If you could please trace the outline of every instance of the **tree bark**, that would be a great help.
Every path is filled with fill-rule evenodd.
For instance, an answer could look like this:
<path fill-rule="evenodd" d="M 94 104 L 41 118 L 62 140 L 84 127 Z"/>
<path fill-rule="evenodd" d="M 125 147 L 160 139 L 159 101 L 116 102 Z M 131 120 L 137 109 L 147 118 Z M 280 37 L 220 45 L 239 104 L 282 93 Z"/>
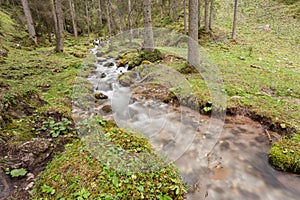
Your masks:
<path fill-rule="evenodd" d="M 99 23 L 98 27 L 99 25 L 99 31 L 102 27 L 102 13 L 101 4 L 101 0 L 98 0 L 98 25 Z"/>
<path fill-rule="evenodd" d="M 205 23 L 204 28 L 206 33 L 209 33 L 209 0 L 205 0 Z"/>
<path fill-rule="evenodd" d="M 198 0 L 198 26 L 200 29 L 201 25 L 201 0 Z"/>
<path fill-rule="evenodd" d="M 85 6 L 86 18 L 87 22 L 88 36 L 90 36 L 90 20 L 89 5 L 89 0 L 85 0 Z"/>
<path fill-rule="evenodd" d="M 34 41 L 35 45 L 37 45 L 37 40 L 36 33 L 32 17 L 28 3 L 28 1 L 26 0 L 22 0 L 22 4 L 23 8 L 27 23 L 28 28 L 29 38 L 30 39 Z"/>
<path fill-rule="evenodd" d="M 172 21 L 173 19 L 173 13 L 172 0 L 169 0 L 168 2 L 169 12 L 169 16 Z"/>
<path fill-rule="evenodd" d="M 233 24 L 232 35 L 232 39 L 235 40 L 236 40 L 236 36 L 237 22 L 238 18 L 237 20 L 238 16 L 237 18 L 238 12 L 238 0 L 235 0 L 234 9 L 234 15 Z"/>
<path fill-rule="evenodd" d="M 143 0 L 143 4 L 144 20 L 144 38 L 143 49 L 148 52 L 153 52 L 154 50 L 154 43 L 153 32 L 152 25 L 151 8 L 151 0 Z"/>
<path fill-rule="evenodd" d="M 106 0 L 106 10 L 107 24 L 109 33 L 109 37 L 111 37 L 112 33 L 111 28 L 111 23 L 110 14 L 109 10 L 111 10 L 109 8 L 110 4 L 109 0 Z"/>
<path fill-rule="evenodd" d="M 186 36 L 187 32 L 187 19 L 186 12 L 186 8 L 187 4 L 186 6 L 186 0 L 184 0 L 183 4 L 184 2 L 183 8 L 184 6 L 184 33 Z"/>
<path fill-rule="evenodd" d="M 160 0 L 160 15 L 162 19 L 163 17 L 163 0 Z"/>
<path fill-rule="evenodd" d="M 74 37 L 77 38 L 78 36 L 77 26 L 76 21 L 75 9 L 73 0 L 69 0 L 69 3 L 71 15 L 72 23 L 73 27 Z"/>
<path fill-rule="evenodd" d="M 213 28 L 213 21 L 214 7 L 214 0 L 210 0 L 210 10 L 209 25 L 209 29 L 212 30 Z"/>
<path fill-rule="evenodd" d="M 63 18 L 62 7 L 61 0 L 52 0 L 55 14 L 54 19 L 55 17 L 56 25 L 56 46 L 55 51 L 58 52 L 62 52 L 64 48 L 64 33 Z"/>
<path fill-rule="evenodd" d="M 195 67 L 199 66 L 199 59 L 198 40 L 198 0 L 189 0 L 189 31 L 188 50 L 188 64 L 189 64 Z"/>
<path fill-rule="evenodd" d="M 128 24 L 129 28 L 128 26 L 129 30 L 129 39 L 131 44 L 133 40 L 132 31 L 133 33 L 132 28 L 132 24 L 131 11 L 132 13 L 131 8 L 131 0 L 128 0 Z"/>

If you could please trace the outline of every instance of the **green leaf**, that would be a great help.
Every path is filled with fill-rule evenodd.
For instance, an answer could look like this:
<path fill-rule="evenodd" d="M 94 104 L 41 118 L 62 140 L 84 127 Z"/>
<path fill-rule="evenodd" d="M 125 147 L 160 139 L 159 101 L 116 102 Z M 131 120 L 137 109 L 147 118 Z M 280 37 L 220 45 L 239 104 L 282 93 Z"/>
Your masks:
<path fill-rule="evenodd" d="M 137 188 L 140 192 L 144 192 L 144 187 L 142 186 L 138 186 Z"/>
<path fill-rule="evenodd" d="M 55 189 L 54 189 L 51 187 L 47 185 L 43 185 L 42 188 L 42 193 L 51 194 L 51 195 L 55 194 Z"/>
<path fill-rule="evenodd" d="M 115 175 L 112 180 L 114 186 L 117 187 L 119 186 L 118 179 Z"/>
<path fill-rule="evenodd" d="M 26 169 L 22 168 L 18 169 L 15 169 L 11 171 L 10 170 L 10 175 L 13 177 L 18 177 L 26 175 L 27 171 Z"/>

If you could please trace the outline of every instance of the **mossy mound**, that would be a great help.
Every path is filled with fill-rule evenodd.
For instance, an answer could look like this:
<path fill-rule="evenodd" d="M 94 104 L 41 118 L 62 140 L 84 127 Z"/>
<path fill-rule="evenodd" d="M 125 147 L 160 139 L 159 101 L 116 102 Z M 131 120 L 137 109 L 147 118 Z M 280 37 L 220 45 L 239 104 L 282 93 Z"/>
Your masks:
<path fill-rule="evenodd" d="M 288 171 L 300 174 L 300 136 L 299 134 L 295 134 L 291 139 L 284 139 L 278 142 L 274 143 L 270 151 L 269 157 L 269 161 L 271 165 L 272 165 L 276 168 L 283 171 Z"/>
<path fill-rule="evenodd" d="M 148 52 L 141 50 L 137 52 L 136 51 L 132 52 L 129 52 L 122 55 L 120 55 L 120 59 L 118 63 L 117 64 L 118 67 L 125 66 L 127 63 L 129 69 L 132 69 L 140 65 L 144 62 L 149 62 L 154 63 L 163 60 L 164 56 L 158 49 L 156 49 L 152 52 Z"/>

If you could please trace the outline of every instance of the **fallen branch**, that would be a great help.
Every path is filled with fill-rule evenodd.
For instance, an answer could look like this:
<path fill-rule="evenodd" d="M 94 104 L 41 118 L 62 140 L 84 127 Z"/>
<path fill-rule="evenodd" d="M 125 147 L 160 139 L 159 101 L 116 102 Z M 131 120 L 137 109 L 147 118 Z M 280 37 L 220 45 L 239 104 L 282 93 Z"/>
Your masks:
<path fill-rule="evenodd" d="M 270 134 L 267 129 L 264 129 L 265 132 L 269 140 L 270 145 L 272 143 L 272 139 Z"/>

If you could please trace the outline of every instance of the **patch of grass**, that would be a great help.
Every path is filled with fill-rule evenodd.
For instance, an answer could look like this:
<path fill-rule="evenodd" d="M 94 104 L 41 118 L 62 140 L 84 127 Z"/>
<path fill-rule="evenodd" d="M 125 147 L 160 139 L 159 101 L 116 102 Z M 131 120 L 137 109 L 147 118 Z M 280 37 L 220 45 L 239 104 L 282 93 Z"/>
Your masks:
<path fill-rule="evenodd" d="M 172 164 L 168 164 L 161 158 L 154 153 L 147 140 L 134 133 L 114 127 L 106 121 L 100 120 L 99 123 L 106 128 L 103 129 L 106 140 L 111 142 L 114 146 L 121 149 L 123 153 L 132 153 L 139 154 L 148 152 L 149 156 L 140 162 L 149 162 L 149 160 L 155 160 L 156 169 L 148 170 L 133 171 L 123 170 L 117 170 L 112 166 L 107 164 L 113 162 L 114 156 L 107 157 L 104 162 L 100 158 L 96 159 L 89 148 L 82 143 L 78 141 L 73 144 L 68 146 L 65 152 L 58 156 L 50 163 L 45 171 L 40 176 L 38 181 L 35 186 L 33 193 L 33 199 L 45 198 L 49 199 L 66 198 L 75 199 L 80 196 L 84 199 L 122 199 L 126 198 L 143 199 L 183 199 L 185 189 L 181 182 L 177 169 Z M 127 160 L 127 164 L 139 165 L 136 160 L 131 161 Z"/>

